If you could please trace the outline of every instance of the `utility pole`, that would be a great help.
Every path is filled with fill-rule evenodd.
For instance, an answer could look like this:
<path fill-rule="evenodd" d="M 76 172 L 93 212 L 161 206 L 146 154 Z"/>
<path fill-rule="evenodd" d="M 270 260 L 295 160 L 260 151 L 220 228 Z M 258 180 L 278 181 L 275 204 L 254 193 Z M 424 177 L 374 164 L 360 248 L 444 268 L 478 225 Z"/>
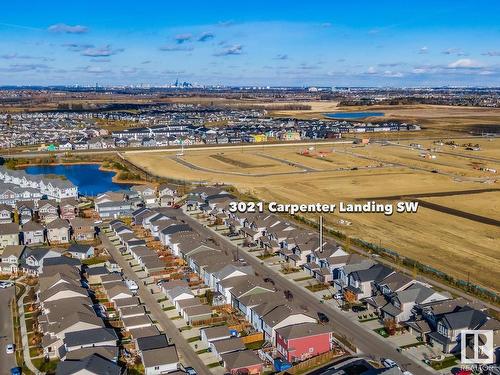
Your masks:
<path fill-rule="evenodd" d="M 319 252 L 322 253 L 323 251 L 323 217 L 321 214 L 319 217 Z"/>

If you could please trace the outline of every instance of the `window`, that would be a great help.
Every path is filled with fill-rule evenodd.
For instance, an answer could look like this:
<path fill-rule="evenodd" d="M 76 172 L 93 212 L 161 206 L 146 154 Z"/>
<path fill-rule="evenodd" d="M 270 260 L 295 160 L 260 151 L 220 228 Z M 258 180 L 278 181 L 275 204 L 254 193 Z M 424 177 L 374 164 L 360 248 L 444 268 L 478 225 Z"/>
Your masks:
<path fill-rule="evenodd" d="M 155 370 L 159 370 L 159 366 L 155 366 L 154 368 Z"/>
<path fill-rule="evenodd" d="M 446 336 L 448 335 L 448 331 L 446 327 L 441 323 L 439 323 L 438 326 L 438 331 L 441 335 Z"/>
<path fill-rule="evenodd" d="M 313 353 L 314 352 L 314 348 L 312 347 L 310 348 L 309 349 L 309 353 Z"/>

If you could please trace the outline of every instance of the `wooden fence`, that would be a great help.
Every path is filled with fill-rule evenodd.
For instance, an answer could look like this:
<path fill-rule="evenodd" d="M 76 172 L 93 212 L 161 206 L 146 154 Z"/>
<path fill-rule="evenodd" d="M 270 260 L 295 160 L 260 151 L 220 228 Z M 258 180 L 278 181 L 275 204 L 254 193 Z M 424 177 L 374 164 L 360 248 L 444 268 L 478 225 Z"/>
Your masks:
<path fill-rule="evenodd" d="M 343 351 L 333 350 L 328 352 L 324 353 L 303 361 L 297 364 L 283 372 L 278 373 L 281 375 L 284 374 L 297 375 L 305 372 L 308 370 L 318 367 L 327 363 L 334 359 L 339 358 L 345 354 Z"/>
<path fill-rule="evenodd" d="M 248 344 L 264 340 L 264 336 L 262 332 L 257 332 L 246 336 L 242 336 L 241 339 L 244 344 Z"/>

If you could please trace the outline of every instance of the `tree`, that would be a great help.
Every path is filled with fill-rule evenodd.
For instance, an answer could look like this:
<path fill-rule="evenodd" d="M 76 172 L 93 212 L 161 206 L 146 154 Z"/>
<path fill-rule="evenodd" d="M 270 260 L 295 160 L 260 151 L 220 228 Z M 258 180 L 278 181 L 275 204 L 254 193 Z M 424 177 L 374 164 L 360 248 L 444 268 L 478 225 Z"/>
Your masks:
<path fill-rule="evenodd" d="M 397 324 L 394 318 L 387 318 L 385 319 L 384 320 L 384 327 L 387 333 L 391 336 L 395 334 L 397 328 Z"/>

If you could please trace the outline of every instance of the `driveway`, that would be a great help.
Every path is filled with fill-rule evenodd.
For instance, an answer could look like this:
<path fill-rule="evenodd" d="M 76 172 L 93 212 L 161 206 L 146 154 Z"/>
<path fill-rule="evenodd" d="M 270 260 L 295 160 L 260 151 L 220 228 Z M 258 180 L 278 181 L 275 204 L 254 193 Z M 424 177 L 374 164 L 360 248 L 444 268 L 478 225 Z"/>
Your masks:
<path fill-rule="evenodd" d="M 10 306 L 9 304 L 14 296 L 15 287 L 12 287 L 4 289 L 0 289 L 0 361 L 0 374 L 10 374 L 10 369 L 17 366 L 15 359 L 15 354 L 6 354 L 5 347 L 8 343 L 13 343 L 13 326 Z"/>

